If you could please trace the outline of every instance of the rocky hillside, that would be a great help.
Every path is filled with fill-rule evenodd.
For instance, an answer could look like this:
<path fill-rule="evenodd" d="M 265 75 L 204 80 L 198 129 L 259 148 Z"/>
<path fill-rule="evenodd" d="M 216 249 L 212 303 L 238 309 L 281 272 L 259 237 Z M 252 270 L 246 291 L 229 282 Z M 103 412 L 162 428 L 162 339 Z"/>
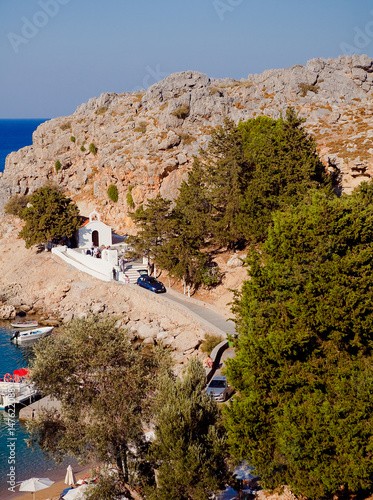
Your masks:
<path fill-rule="evenodd" d="M 79 106 L 73 115 L 50 120 L 40 126 L 33 135 L 33 144 L 7 156 L 5 171 L 0 179 L 0 207 L 12 194 L 32 192 L 47 182 L 58 184 L 77 202 L 84 215 L 94 208 L 102 213 L 107 222 L 120 231 L 131 232 L 131 222 L 126 213 L 159 192 L 167 198 L 176 197 L 179 187 L 200 147 L 207 147 L 212 128 L 219 126 L 227 116 L 236 122 L 263 114 L 276 118 L 289 106 L 294 106 L 306 120 L 306 129 L 316 137 L 320 156 L 331 171 L 338 171 L 344 191 L 349 192 L 364 180 L 368 180 L 373 174 L 373 59 L 366 56 L 343 56 L 336 59 L 312 59 L 305 66 L 297 65 L 291 68 L 266 71 L 259 75 L 251 75 L 240 81 L 230 79 L 218 80 L 197 72 L 190 71 L 173 74 L 142 93 L 104 94 Z M 107 191 L 111 183 L 117 186 L 119 197 L 117 204 L 110 200 Z"/>

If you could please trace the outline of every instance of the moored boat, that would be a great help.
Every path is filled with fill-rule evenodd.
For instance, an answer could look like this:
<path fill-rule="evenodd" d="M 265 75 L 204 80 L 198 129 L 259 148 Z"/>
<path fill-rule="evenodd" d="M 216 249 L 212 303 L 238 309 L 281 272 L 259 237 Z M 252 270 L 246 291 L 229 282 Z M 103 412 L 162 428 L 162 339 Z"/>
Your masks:
<path fill-rule="evenodd" d="M 25 321 L 23 322 L 15 322 L 11 323 L 11 326 L 15 328 L 35 328 L 38 326 L 38 322 L 36 321 Z"/>
<path fill-rule="evenodd" d="M 0 409 L 3 410 L 11 406 L 18 404 L 27 404 L 27 402 L 32 402 L 38 394 L 32 383 L 28 380 L 29 372 L 27 369 L 14 370 L 13 374 L 7 373 L 0 380 Z"/>
<path fill-rule="evenodd" d="M 54 327 L 43 327 L 41 328 L 34 329 L 32 330 L 22 331 L 18 331 L 12 336 L 11 341 L 17 344 L 19 344 L 30 341 L 39 339 L 51 333 Z"/>

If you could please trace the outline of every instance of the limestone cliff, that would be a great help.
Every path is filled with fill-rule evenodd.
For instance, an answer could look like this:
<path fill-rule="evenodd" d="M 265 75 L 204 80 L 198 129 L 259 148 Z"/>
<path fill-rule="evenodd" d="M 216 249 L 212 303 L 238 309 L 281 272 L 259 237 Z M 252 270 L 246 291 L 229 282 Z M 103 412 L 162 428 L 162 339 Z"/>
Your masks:
<path fill-rule="evenodd" d="M 373 174 L 373 59 L 366 56 L 342 56 L 337 59 L 312 59 L 305 66 L 297 65 L 289 69 L 272 70 L 238 81 L 230 79 L 216 80 L 194 71 L 188 71 L 171 75 L 142 93 L 104 94 L 81 105 L 72 116 L 53 119 L 39 126 L 33 136 L 33 145 L 12 153 L 7 157 L 5 170 L 0 180 L 0 207 L 14 193 L 31 193 L 48 181 L 57 184 L 79 204 L 83 214 L 94 208 L 102 213 L 107 222 L 119 230 L 131 232 L 131 222 L 127 215 L 131 207 L 131 196 L 135 207 L 159 193 L 169 198 L 175 197 L 182 181 L 186 176 L 195 154 L 208 143 L 211 130 L 221 124 L 226 116 L 236 122 L 263 114 L 276 118 L 289 106 L 294 106 L 306 120 L 306 129 L 316 137 L 319 154 L 329 169 L 339 171 L 344 191 L 349 192 L 363 180 L 368 180 Z M 115 203 L 108 198 L 107 189 L 110 184 L 116 184 L 120 199 Z M 62 166 L 56 169 L 56 161 Z"/>

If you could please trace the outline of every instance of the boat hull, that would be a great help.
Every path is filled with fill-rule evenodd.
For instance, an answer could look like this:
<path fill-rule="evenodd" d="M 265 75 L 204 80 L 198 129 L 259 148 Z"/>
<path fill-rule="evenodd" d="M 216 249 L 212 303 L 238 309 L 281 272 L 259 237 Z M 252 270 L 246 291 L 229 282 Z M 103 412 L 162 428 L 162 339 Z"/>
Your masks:
<path fill-rule="evenodd" d="M 35 328 L 38 326 L 38 322 L 36 321 L 26 321 L 24 322 L 15 322 L 11 323 L 11 326 L 15 328 Z"/>
<path fill-rule="evenodd" d="M 13 336 L 11 340 L 13 343 L 20 344 L 26 343 L 32 341 L 37 340 L 51 333 L 53 329 L 53 327 L 46 327 L 42 328 L 38 328 L 30 330 L 16 332 Z"/>

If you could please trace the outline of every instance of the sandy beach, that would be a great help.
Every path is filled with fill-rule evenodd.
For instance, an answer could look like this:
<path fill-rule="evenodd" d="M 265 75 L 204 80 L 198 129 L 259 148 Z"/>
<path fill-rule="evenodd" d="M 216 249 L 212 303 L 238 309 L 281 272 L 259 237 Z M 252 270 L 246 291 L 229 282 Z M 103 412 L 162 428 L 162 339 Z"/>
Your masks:
<path fill-rule="evenodd" d="M 52 486 L 44 490 L 39 491 L 35 493 L 35 500 L 58 500 L 61 492 L 68 487 L 64 482 L 66 473 L 66 468 L 62 469 L 58 469 L 51 471 L 48 477 L 55 482 Z M 6 491 L 0 492 L 0 496 L 1 500 L 9 500 L 13 499 L 22 500 L 33 500 L 32 494 L 18 491 L 18 487 L 16 493 Z M 82 479 L 90 475 L 92 469 L 92 465 L 86 465 L 82 466 L 76 465 L 74 469 L 76 480 Z"/>

